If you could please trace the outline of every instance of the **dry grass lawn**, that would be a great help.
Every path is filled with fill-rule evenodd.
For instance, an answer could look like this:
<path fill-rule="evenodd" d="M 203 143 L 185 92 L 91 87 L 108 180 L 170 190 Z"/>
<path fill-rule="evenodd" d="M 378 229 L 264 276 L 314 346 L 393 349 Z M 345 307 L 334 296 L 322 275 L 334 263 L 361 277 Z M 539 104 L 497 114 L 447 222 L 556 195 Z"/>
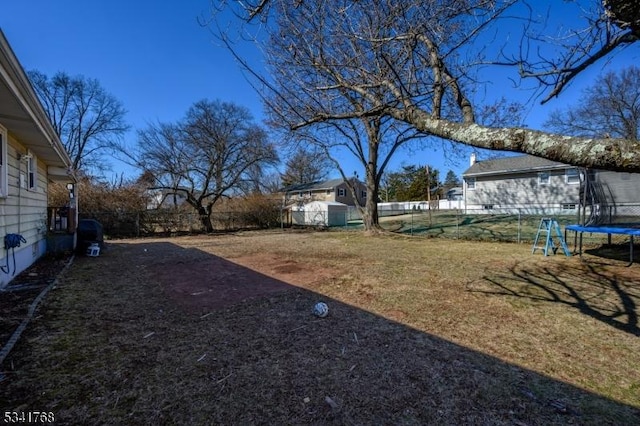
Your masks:
<path fill-rule="evenodd" d="M 35 321 L 1 367 L 7 377 L 0 388 L 1 409 L 53 411 L 62 424 L 517 424 L 640 424 L 640 307 L 640 266 L 586 255 L 583 261 L 576 257 L 531 255 L 530 245 L 409 238 L 388 235 L 371 237 L 351 232 L 293 233 L 259 232 L 230 235 L 116 241 L 98 258 L 78 258 L 47 297 Z M 310 314 L 313 304 L 321 299 L 329 304 L 330 316 L 321 320 Z"/>

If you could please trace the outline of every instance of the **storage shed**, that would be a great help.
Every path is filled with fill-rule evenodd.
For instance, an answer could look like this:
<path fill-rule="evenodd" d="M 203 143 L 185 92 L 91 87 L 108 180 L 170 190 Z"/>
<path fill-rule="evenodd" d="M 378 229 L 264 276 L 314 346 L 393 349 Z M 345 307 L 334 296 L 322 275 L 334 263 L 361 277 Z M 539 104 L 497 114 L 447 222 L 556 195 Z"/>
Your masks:
<path fill-rule="evenodd" d="M 316 226 L 347 226 L 348 205 L 342 203 L 325 201 L 314 201 L 300 206 L 294 206 L 292 209 L 292 222 L 297 225 Z"/>

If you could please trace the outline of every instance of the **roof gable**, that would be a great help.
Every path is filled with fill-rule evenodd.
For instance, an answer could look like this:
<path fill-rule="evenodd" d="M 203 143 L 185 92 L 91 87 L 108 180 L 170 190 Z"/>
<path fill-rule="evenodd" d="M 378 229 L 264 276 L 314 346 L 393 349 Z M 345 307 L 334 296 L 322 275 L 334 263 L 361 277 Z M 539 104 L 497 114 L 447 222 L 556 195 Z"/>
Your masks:
<path fill-rule="evenodd" d="M 463 173 L 463 176 L 522 173 L 526 173 L 534 170 L 536 171 L 558 169 L 575 167 L 566 164 L 529 155 L 521 155 L 519 156 L 507 157 L 489 160 L 479 161 L 474 164 Z"/>
<path fill-rule="evenodd" d="M 324 181 L 318 181 L 310 183 L 294 185 L 284 188 L 284 192 L 311 191 L 317 191 L 328 190 L 333 189 L 338 186 L 345 183 L 345 180 L 342 178 L 333 179 Z M 359 185 L 364 185 L 364 183 L 357 181 Z"/>

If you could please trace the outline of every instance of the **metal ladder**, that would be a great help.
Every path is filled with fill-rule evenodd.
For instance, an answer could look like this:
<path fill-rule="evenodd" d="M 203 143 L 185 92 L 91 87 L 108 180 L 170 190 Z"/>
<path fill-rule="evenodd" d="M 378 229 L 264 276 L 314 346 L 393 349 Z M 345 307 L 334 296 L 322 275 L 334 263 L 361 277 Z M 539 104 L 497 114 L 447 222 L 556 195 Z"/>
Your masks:
<path fill-rule="evenodd" d="M 571 253 L 565 241 L 559 224 L 555 218 L 542 218 L 539 225 L 533 245 L 532 252 L 533 255 L 538 249 L 543 250 L 544 256 L 548 256 L 550 249 L 555 255 L 559 247 L 561 248 L 566 256 L 571 256 Z M 541 234 L 546 232 L 546 236 L 542 235 L 545 240 L 544 246 L 537 246 L 541 239 Z M 551 233 L 555 230 L 559 245 L 557 246 L 554 242 L 554 238 Z"/>

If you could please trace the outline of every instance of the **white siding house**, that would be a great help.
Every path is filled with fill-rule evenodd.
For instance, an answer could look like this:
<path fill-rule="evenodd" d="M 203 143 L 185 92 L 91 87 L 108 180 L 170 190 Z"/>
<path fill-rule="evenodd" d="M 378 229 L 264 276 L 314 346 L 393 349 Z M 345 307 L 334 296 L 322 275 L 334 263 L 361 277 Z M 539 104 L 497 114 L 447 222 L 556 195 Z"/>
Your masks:
<path fill-rule="evenodd" d="M 472 155 L 470 167 L 463 173 L 464 185 L 464 199 L 466 211 L 470 213 L 519 212 L 526 214 L 577 214 L 581 203 L 586 205 L 587 212 L 597 214 L 597 221 L 603 223 L 630 220 L 636 221 L 640 214 L 640 173 L 623 173 L 600 170 L 589 170 L 587 174 L 583 169 L 557 162 L 527 155 L 522 155 L 476 162 Z M 586 201 L 584 190 L 588 186 Z"/>
<path fill-rule="evenodd" d="M 18 61 L 2 32 L 0 30 L 0 251 L 0 288 L 4 287 L 14 276 L 29 266 L 46 252 L 47 218 L 47 197 L 48 185 L 50 181 L 74 182 L 70 159 L 47 117 L 22 67 Z M 20 236 L 22 241 L 19 247 L 9 250 L 5 248 L 7 236 Z"/>
<path fill-rule="evenodd" d="M 513 211 L 528 214 L 576 214 L 580 198 L 580 172 L 578 168 L 561 163 L 527 155 L 478 161 L 472 156 L 470 167 L 463 174 L 463 196 L 467 212 Z"/>
<path fill-rule="evenodd" d="M 336 202 L 355 207 L 356 203 L 345 179 L 339 178 L 330 180 L 305 184 L 300 184 L 287 187 L 283 191 L 286 205 L 298 204 L 302 204 L 314 201 L 321 201 Z M 351 183 L 355 186 L 357 201 L 361 206 L 365 205 L 367 196 L 366 185 L 358 180 L 355 180 Z"/>

